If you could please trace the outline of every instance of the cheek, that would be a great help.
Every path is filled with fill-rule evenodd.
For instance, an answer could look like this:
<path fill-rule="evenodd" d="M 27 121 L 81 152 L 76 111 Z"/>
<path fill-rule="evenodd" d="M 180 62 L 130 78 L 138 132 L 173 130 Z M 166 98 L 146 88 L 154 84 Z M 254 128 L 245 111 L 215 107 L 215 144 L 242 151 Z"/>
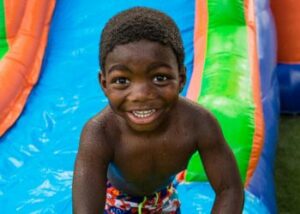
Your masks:
<path fill-rule="evenodd" d="M 117 106 L 121 104 L 125 96 L 122 92 L 114 91 L 107 90 L 106 97 L 107 95 L 108 100 L 109 100 L 111 105 Z"/>
<path fill-rule="evenodd" d="M 164 99 L 169 102 L 173 102 L 177 100 L 179 95 L 179 91 L 178 87 L 169 87 L 166 89 L 161 91 L 161 94 Z"/>

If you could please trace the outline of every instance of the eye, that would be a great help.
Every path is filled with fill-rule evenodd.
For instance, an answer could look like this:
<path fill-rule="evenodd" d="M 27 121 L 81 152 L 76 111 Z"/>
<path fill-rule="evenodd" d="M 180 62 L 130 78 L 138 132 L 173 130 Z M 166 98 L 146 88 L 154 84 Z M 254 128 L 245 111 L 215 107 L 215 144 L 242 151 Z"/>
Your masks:
<path fill-rule="evenodd" d="M 119 77 L 114 79 L 113 78 L 113 83 L 122 85 L 127 84 L 129 84 L 129 80 L 127 78 L 123 77 Z"/>
<path fill-rule="evenodd" d="M 168 77 L 164 75 L 156 75 L 153 79 L 154 82 L 159 83 L 163 82 L 169 79 L 168 78 Z"/>

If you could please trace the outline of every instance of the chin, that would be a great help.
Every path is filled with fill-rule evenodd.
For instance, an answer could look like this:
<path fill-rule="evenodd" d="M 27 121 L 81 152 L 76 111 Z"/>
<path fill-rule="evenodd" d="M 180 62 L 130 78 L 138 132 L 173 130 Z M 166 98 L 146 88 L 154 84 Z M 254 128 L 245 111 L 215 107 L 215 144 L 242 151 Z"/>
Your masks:
<path fill-rule="evenodd" d="M 144 125 L 139 124 L 135 124 L 129 123 L 128 125 L 130 128 L 131 129 L 136 132 L 151 132 L 156 131 L 160 128 L 159 124 L 155 123 L 157 124 L 142 124 Z"/>

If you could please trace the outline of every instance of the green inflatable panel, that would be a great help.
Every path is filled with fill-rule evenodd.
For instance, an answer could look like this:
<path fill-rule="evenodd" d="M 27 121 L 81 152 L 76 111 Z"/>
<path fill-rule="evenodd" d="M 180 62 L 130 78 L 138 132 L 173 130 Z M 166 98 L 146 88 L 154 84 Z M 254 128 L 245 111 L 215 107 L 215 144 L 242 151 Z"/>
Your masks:
<path fill-rule="evenodd" d="M 0 0 L 0 59 L 2 59 L 2 58 L 8 50 L 8 45 L 6 37 L 6 32 L 5 19 L 4 2 L 3 0 Z"/>
<path fill-rule="evenodd" d="M 252 148 L 255 125 L 254 120 L 254 106 L 252 90 L 251 73 L 248 56 L 248 38 L 247 25 L 245 20 L 244 1 L 240 0 L 211 0 L 207 2 L 208 16 L 207 42 L 204 69 L 202 75 L 201 91 L 197 101 L 212 112 L 219 122 L 226 140 L 230 146 L 237 160 L 239 169 L 244 182 L 245 180 Z M 207 179 L 198 153 L 195 153 L 191 159 L 187 168 L 185 181 L 206 181 Z"/>

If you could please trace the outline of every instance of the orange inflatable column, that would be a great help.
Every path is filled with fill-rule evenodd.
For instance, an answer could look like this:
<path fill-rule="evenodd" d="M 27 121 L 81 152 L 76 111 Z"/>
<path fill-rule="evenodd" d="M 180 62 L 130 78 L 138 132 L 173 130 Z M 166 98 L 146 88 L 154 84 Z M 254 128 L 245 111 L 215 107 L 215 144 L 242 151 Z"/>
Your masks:
<path fill-rule="evenodd" d="M 33 86 L 37 81 L 46 45 L 50 22 L 54 8 L 55 0 L 39 0 L 17 1 L 6 0 L 4 6 L 5 10 L 6 30 L 9 46 L 9 51 L 0 62 L 0 136 L 2 136 L 7 129 L 14 123 L 19 116 L 25 104 L 29 94 Z"/>

